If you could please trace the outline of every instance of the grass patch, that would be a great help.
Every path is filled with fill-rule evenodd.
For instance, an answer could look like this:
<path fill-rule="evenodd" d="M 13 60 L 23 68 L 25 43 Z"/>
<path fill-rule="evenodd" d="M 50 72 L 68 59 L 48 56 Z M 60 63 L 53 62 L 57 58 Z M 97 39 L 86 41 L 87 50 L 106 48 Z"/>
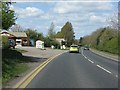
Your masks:
<path fill-rule="evenodd" d="M 116 54 L 112 53 L 102 50 L 97 49 L 95 48 L 91 48 L 94 50 L 98 52 L 103 52 L 103 53 L 115 56 L 119 56 Z"/>
<path fill-rule="evenodd" d="M 21 53 L 23 53 L 28 52 L 28 51 L 20 49 L 13 49 Z"/>
<path fill-rule="evenodd" d="M 28 65 L 27 67 L 26 62 L 30 62 L 30 61 L 23 57 L 20 51 L 16 50 L 8 49 L 3 49 L 2 52 L 2 84 L 4 85 L 9 81 L 11 80 L 17 76 L 20 76 L 18 75 L 24 72 L 28 69 Z"/>
<path fill-rule="evenodd" d="M 20 64 L 16 64 L 15 66 L 10 65 L 6 65 L 6 69 L 8 70 L 3 70 L 2 84 L 4 85 L 6 83 L 14 78 L 18 76 L 22 73 L 28 70 L 28 66 L 26 64 L 18 63 Z"/>

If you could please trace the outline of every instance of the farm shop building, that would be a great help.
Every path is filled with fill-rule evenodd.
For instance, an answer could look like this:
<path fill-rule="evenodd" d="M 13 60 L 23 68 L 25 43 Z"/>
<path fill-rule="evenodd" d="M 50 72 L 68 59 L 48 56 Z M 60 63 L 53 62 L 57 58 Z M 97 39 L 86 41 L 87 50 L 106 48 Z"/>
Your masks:
<path fill-rule="evenodd" d="M 2 33 L 0 34 L 8 36 L 9 39 L 11 39 L 15 40 L 16 44 L 16 45 L 21 46 L 29 46 L 30 42 L 29 38 L 25 32 L 13 32 L 5 31 L 6 30 L 2 31 Z M 11 38 L 11 36 L 12 36 L 12 37 Z"/>
<path fill-rule="evenodd" d="M 9 32 L 16 37 L 16 45 L 27 46 L 29 46 L 30 42 L 30 41 L 26 33 L 24 32 Z"/>

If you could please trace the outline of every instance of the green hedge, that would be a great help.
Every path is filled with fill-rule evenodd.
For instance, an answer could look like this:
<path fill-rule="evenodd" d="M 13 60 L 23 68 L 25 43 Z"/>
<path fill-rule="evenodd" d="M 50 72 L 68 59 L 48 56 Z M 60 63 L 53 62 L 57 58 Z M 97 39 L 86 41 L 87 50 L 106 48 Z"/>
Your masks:
<path fill-rule="evenodd" d="M 96 48 L 96 49 L 107 52 L 115 54 L 118 54 L 118 38 L 116 37 L 114 38 L 110 39 L 112 40 L 107 41 L 103 44 L 101 45 L 100 43 Z"/>
<path fill-rule="evenodd" d="M 2 48 L 6 49 L 7 48 L 9 47 L 8 36 L 2 36 Z"/>

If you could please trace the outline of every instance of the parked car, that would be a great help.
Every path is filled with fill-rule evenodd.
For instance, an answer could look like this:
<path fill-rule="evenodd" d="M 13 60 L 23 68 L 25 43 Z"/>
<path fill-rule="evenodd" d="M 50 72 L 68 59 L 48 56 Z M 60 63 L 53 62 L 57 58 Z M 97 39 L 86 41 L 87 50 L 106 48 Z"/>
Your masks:
<path fill-rule="evenodd" d="M 79 46 L 77 45 L 71 45 L 69 51 L 70 52 L 75 52 L 79 53 Z"/>
<path fill-rule="evenodd" d="M 13 39 L 9 39 L 9 48 L 12 48 L 10 47 L 15 48 L 16 43 L 15 42 Z"/>

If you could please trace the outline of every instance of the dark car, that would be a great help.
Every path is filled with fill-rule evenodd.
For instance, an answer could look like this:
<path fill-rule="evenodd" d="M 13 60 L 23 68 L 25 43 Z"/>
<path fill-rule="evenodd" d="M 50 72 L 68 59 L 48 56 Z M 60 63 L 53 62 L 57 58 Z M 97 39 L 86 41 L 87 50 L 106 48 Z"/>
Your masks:
<path fill-rule="evenodd" d="M 14 40 L 13 39 L 9 39 L 9 48 L 12 48 L 10 47 L 15 48 L 15 44 L 16 45 Z"/>
<path fill-rule="evenodd" d="M 86 46 L 85 45 L 84 50 L 89 50 L 89 48 L 90 47 Z"/>

